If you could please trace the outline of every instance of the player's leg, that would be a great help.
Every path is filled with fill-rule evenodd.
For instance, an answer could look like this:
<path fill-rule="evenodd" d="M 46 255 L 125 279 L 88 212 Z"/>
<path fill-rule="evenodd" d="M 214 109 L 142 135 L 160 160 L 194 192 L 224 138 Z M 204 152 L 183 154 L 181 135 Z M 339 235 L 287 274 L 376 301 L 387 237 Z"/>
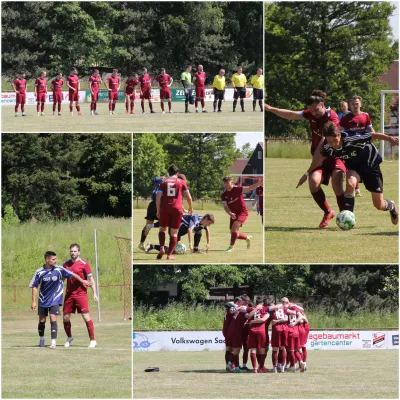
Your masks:
<path fill-rule="evenodd" d="M 16 118 L 18 116 L 18 112 L 20 101 L 20 96 L 17 92 L 16 97 L 15 110 L 15 114 Z M 21 109 L 22 111 L 22 106 Z"/>
<path fill-rule="evenodd" d="M 55 305 L 57 306 L 52 306 L 49 310 L 49 314 L 51 326 L 51 344 L 50 349 L 55 349 L 56 347 L 56 343 L 58 330 L 57 319 L 57 315 L 60 315 L 59 305 Z"/>
<path fill-rule="evenodd" d="M 193 251 L 195 252 L 199 252 L 199 246 L 202 236 L 202 231 L 197 231 L 199 232 L 195 232 L 194 237 L 194 247 Z"/>
<path fill-rule="evenodd" d="M 263 336 L 261 333 L 260 337 L 261 341 L 260 340 L 258 346 L 257 350 L 259 363 L 259 368 L 260 372 L 264 373 L 267 372 L 267 369 L 265 365 L 266 356 L 265 345 L 265 340 L 263 340 Z"/>
<path fill-rule="evenodd" d="M 170 231 L 170 236 L 169 247 L 167 253 L 167 260 L 173 260 L 174 258 L 172 255 L 178 242 L 178 228 L 172 228 L 171 226 Z"/>
<path fill-rule="evenodd" d="M 258 373 L 257 358 L 257 349 L 255 348 L 250 348 L 250 358 L 252 366 L 253 371 L 254 373 Z"/>
<path fill-rule="evenodd" d="M 64 345 L 65 347 L 69 347 L 74 338 L 72 335 L 71 328 L 70 313 L 63 312 L 63 322 L 64 330 L 67 336 L 67 340 L 65 344 Z M 64 304 L 64 309 L 65 311 L 67 299 Z M 69 302 L 73 299 L 69 300 L 67 301 Z"/>
<path fill-rule="evenodd" d="M 348 210 L 352 212 L 354 211 L 355 201 L 355 188 L 357 184 L 361 179 L 359 174 L 354 170 L 348 170 L 346 174 L 346 189 L 344 195 L 345 201 L 344 210 Z"/>
<path fill-rule="evenodd" d="M 213 112 L 216 112 L 216 110 L 218 98 L 217 90 L 215 89 L 214 88 L 214 93 L 213 108 Z"/>
<path fill-rule="evenodd" d="M 173 113 L 172 108 L 172 103 L 171 94 L 170 97 L 168 99 L 168 105 L 169 113 Z"/>
<path fill-rule="evenodd" d="M 164 99 L 163 98 L 161 99 L 160 97 L 160 104 L 162 112 L 163 113 L 165 113 L 164 106 Z"/>
<path fill-rule="evenodd" d="M 144 101 L 145 101 L 144 96 L 143 94 L 140 95 L 141 103 L 142 114 L 145 114 Z"/>
<path fill-rule="evenodd" d="M 46 93 L 42 93 L 41 96 L 41 115 L 44 116 L 44 111 L 46 99 Z"/>
<path fill-rule="evenodd" d="M 247 337 L 243 342 L 243 346 L 242 363 L 242 368 L 240 369 L 247 370 L 248 370 L 247 365 L 249 352 L 249 348 L 247 342 Z"/>
<path fill-rule="evenodd" d="M 151 113 L 156 113 L 153 109 L 153 107 L 151 97 L 150 90 L 148 94 L 147 98 L 148 96 L 148 101 L 150 112 Z"/>
<path fill-rule="evenodd" d="M 195 106 L 195 112 L 198 113 L 198 105 L 200 98 L 199 98 L 196 90 Z"/>
<path fill-rule="evenodd" d="M 125 92 L 125 100 L 126 114 L 129 114 L 130 101 L 130 97 L 128 93 L 127 95 Z"/>
<path fill-rule="evenodd" d="M 325 166 L 324 173 L 328 178 L 331 174 L 332 182 L 332 187 L 334 192 L 336 196 L 337 203 L 340 211 L 344 210 L 345 199 L 344 195 L 343 184 L 344 179 L 347 169 L 342 159 L 336 158 L 331 158 L 324 161 L 323 165 Z M 326 179 L 325 184 L 329 183 L 329 179 Z"/>
<path fill-rule="evenodd" d="M 271 359 L 273 368 L 273 372 L 276 373 L 277 371 L 278 359 L 278 355 L 279 347 L 274 347 L 273 345 L 272 350 L 272 354 Z"/>
<path fill-rule="evenodd" d="M 44 334 L 45 330 L 46 318 L 48 314 L 48 310 L 47 308 L 43 308 L 39 306 L 38 309 L 39 322 L 38 323 L 39 346 L 40 347 L 44 347 L 45 345 L 45 341 Z"/>
<path fill-rule="evenodd" d="M 227 249 L 226 251 L 228 252 L 232 252 L 234 250 L 234 246 L 238 237 L 239 233 L 239 230 L 241 225 L 240 221 L 236 220 L 234 220 L 230 218 L 230 230 L 231 236 L 230 245 Z"/>
<path fill-rule="evenodd" d="M 111 92 L 109 92 L 109 108 L 108 106 L 109 110 L 109 115 L 112 115 L 112 99 Z"/>
<path fill-rule="evenodd" d="M 222 91 L 221 90 L 219 95 L 218 102 L 218 112 L 222 112 L 222 102 L 224 98 L 224 92 Z"/>
<path fill-rule="evenodd" d="M 93 322 L 91 319 L 89 312 L 82 312 L 82 317 L 85 322 L 87 328 L 88 334 L 90 341 L 89 348 L 93 348 L 96 347 L 97 343 L 95 339 L 94 326 Z M 81 302 L 86 302 L 87 305 L 88 303 L 87 296 L 83 296 L 86 298 L 82 298 Z"/>
<path fill-rule="evenodd" d="M 231 369 L 231 359 L 232 359 L 231 355 L 232 351 L 232 347 L 227 345 L 225 347 L 225 357 L 226 369 L 227 371 Z M 226 343 L 227 339 L 226 335 L 224 335 Z"/>
<path fill-rule="evenodd" d="M 237 103 L 240 93 L 239 94 L 239 89 L 234 89 L 234 93 L 233 108 L 233 112 L 235 112 Z"/>
<path fill-rule="evenodd" d="M 159 240 L 160 250 L 157 256 L 157 259 L 161 259 L 165 253 L 165 246 L 166 234 L 167 226 L 161 226 L 161 222 L 160 220 L 159 235 Z"/>
<path fill-rule="evenodd" d="M 136 113 L 134 111 L 135 95 L 134 92 L 130 97 L 130 113 L 132 114 Z"/>
<path fill-rule="evenodd" d="M 391 220 L 394 225 L 397 225 L 399 220 L 398 213 L 398 209 L 394 201 L 390 200 L 384 199 L 383 193 L 381 193 L 371 192 L 372 200 L 374 207 L 378 210 L 385 211 L 389 211 L 390 213 Z"/>
<path fill-rule="evenodd" d="M 82 112 L 81 111 L 79 100 L 79 95 L 77 92 L 76 97 L 75 105 L 78 115 L 79 116 L 83 116 Z"/>
<path fill-rule="evenodd" d="M 144 251 L 144 243 L 151 229 L 151 228 L 156 227 L 154 223 L 154 220 L 148 219 L 146 219 L 146 224 L 143 228 L 141 234 L 140 242 L 138 246 L 139 249 L 143 251 Z M 149 211 L 149 206 L 148 209 Z"/>
<path fill-rule="evenodd" d="M 202 89 L 201 95 L 200 99 L 202 108 L 202 113 L 207 113 L 205 106 L 205 89 Z"/>
<path fill-rule="evenodd" d="M 70 115 L 73 116 L 73 101 L 70 101 L 69 110 L 70 108 Z"/>
<path fill-rule="evenodd" d="M 240 103 L 242 112 L 244 112 L 245 111 L 244 106 L 244 100 L 246 93 L 246 89 L 244 88 L 243 87 L 240 91 Z"/>

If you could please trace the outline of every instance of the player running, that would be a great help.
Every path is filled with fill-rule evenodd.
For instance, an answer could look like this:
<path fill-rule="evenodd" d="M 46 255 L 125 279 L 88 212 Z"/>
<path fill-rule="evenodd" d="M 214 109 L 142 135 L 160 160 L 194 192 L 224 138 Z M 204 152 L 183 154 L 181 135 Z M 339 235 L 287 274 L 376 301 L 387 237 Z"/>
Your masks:
<path fill-rule="evenodd" d="M 165 68 L 161 68 L 161 74 L 155 77 L 154 81 L 156 81 L 159 87 L 160 91 L 160 102 L 162 113 L 165 114 L 164 105 L 164 99 L 167 99 L 168 105 L 169 113 L 172 113 L 172 96 L 169 88 L 170 88 L 173 82 L 173 78 L 168 74 L 166 72 Z"/>
<path fill-rule="evenodd" d="M 188 203 L 188 214 L 192 214 L 192 199 L 185 180 L 179 178 L 177 175 L 179 171 L 177 167 L 171 164 L 168 169 L 169 177 L 164 180 L 160 185 L 157 191 L 156 198 L 157 216 L 159 219 L 160 224 L 159 231 L 159 238 L 160 250 L 156 258 L 161 260 L 166 251 L 164 247 L 166 238 L 166 233 L 167 227 L 170 228 L 170 238 L 167 256 L 167 260 L 172 260 L 175 258 L 172 256 L 178 240 L 178 230 L 180 226 L 183 213 L 183 197 L 185 197 Z"/>
<path fill-rule="evenodd" d="M 244 233 L 238 232 L 245 222 L 248 216 L 248 210 L 244 201 L 243 194 L 250 192 L 262 185 L 262 180 L 260 180 L 256 183 L 250 186 L 246 187 L 239 185 L 233 185 L 233 178 L 228 176 L 223 178 L 225 190 L 221 196 L 223 206 L 225 210 L 230 217 L 230 223 L 231 239 L 230 244 L 226 251 L 227 252 L 231 252 L 234 250 L 234 246 L 237 239 L 242 240 L 246 240 L 247 244 L 247 249 L 251 248 L 250 247 L 252 236 L 243 234 Z"/>
<path fill-rule="evenodd" d="M 91 97 L 90 114 L 93 115 L 99 115 L 97 112 L 97 106 L 99 91 L 99 86 L 102 82 L 98 69 L 94 69 L 92 74 L 89 79 L 89 88 L 91 93 Z"/>
<path fill-rule="evenodd" d="M 121 81 L 119 77 L 118 76 L 118 69 L 113 69 L 112 74 L 110 77 L 108 77 L 104 83 L 109 93 L 109 114 L 111 115 L 115 115 L 115 107 L 118 100 L 119 93 Z"/>
<path fill-rule="evenodd" d="M 332 177 L 332 187 L 336 196 L 338 207 L 341 212 L 344 208 L 344 198 L 343 181 L 346 170 L 345 164 L 341 159 L 329 157 L 321 165 L 316 165 L 314 170 L 305 172 L 304 177 L 309 181 L 309 189 L 314 200 L 324 213 L 321 223 L 319 224 L 319 228 L 323 229 L 327 227 L 330 221 L 335 216 L 335 212 L 331 209 L 328 203 L 324 192 L 321 187 L 322 184 L 327 185 L 329 184 L 330 177 Z M 302 111 L 295 111 L 280 109 L 265 105 L 265 110 L 273 113 L 282 118 L 290 120 L 299 120 L 306 119 L 309 121 L 312 133 L 311 155 L 314 154 L 318 146 L 323 140 L 323 132 L 325 124 L 330 121 L 339 126 L 339 120 L 335 111 L 325 106 L 326 94 L 320 90 L 313 90 L 312 94 L 307 101 L 307 109 Z"/>
<path fill-rule="evenodd" d="M 22 116 L 26 116 L 25 111 L 26 95 L 26 91 L 27 85 L 26 76 L 25 72 L 21 72 L 19 73 L 18 74 L 18 78 L 14 80 L 13 84 L 12 82 L 12 87 L 16 94 L 15 115 L 15 117 L 18 117 L 18 110 L 20 104 L 21 106 L 21 110 Z"/>
<path fill-rule="evenodd" d="M 129 108 L 130 110 L 130 114 L 135 114 L 134 109 L 134 103 L 136 96 L 135 89 L 138 84 L 139 84 L 138 76 L 135 72 L 131 77 L 128 78 L 125 84 L 124 90 L 125 96 L 126 114 L 129 114 Z"/>
<path fill-rule="evenodd" d="M 200 253 L 199 246 L 202 236 L 202 231 L 204 230 L 206 234 L 207 244 L 207 248 L 206 252 L 208 253 L 210 246 L 210 233 L 209 226 L 215 223 L 215 218 L 213 214 L 205 214 L 203 217 L 198 214 L 185 214 L 182 218 L 181 224 L 178 231 L 178 243 L 180 242 L 181 238 L 187 234 L 189 242 L 189 248 L 192 253 Z M 150 244 L 146 246 L 146 253 L 148 253 L 152 250 L 160 251 L 160 247 L 161 246 L 157 245 Z M 155 223 L 152 227 L 159 227 L 159 223 Z M 165 250 L 168 254 L 168 247 L 165 246 Z M 193 236 L 193 231 L 194 233 L 194 239 Z"/>
<path fill-rule="evenodd" d="M 203 70 L 203 65 L 198 65 L 198 70 L 194 75 L 193 82 L 195 86 L 196 91 L 195 108 L 195 112 L 198 113 L 198 104 L 200 100 L 202 108 L 202 113 L 207 113 L 207 112 L 205 108 L 205 86 L 206 74 Z"/>
<path fill-rule="evenodd" d="M 78 281 L 72 279 L 67 282 L 63 311 L 63 319 L 64 329 L 67 335 L 67 340 L 64 346 L 69 348 L 74 338 L 71 332 L 70 314 L 76 312 L 80 313 L 85 322 L 90 340 L 89 348 L 95 348 L 97 343 L 95 339 L 93 322 L 90 317 L 89 310 L 89 306 L 87 292 L 87 288 Z M 70 244 L 70 253 L 71 259 L 66 261 L 63 266 L 67 270 L 74 273 L 89 282 L 93 292 L 93 299 L 97 304 L 98 300 L 95 284 L 89 263 L 80 258 L 80 247 L 77 243 Z"/>
<path fill-rule="evenodd" d="M 371 141 L 372 139 L 389 141 L 393 146 L 398 146 L 398 139 L 381 133 L 375 133 L 370 122 L 368 114 L 360 114 L 359 118 L 367 119 L 368 129 L 366 132 L 358 131 L 357 125 L 351 131 L 352 120 L 350 116 L 348 121 L 343 121 L 348 130 L 343 128 L 342 132 L 334 123 L 326 123 L 323 134 L 325 139 L 317 149 L 314 155 L 309 171 L 328 157 L 336 157 L 345 161 L 347 167 L 345 199 L 345 205 L 344 209 L 353 212 L 355 203 L 355 187 L 358 182 L 363 182 L 367 190 L 371 192 L 372 202 L 376 209 L 383 211 L 389 211 L 392 224 L 398 225 L 398 209 L 393 200 L 385 200 L 383 196 L 383 179 L 380 167 L 382 159 L 376 147 Z M 304 183 L 304 175 L 299 181 L 298 186 Z"/>
<path fill-rule="evenodd" d="M 262 113 L 263 111 L 263 105 L 264 95 L 263 91 L 264 85 L 264 81 L 263 70 L 260 68 L 258 68 L 256 75 L 253 75 L 250 81 L 250 84 L 253 88 L 253 112 L 257 111 L 256 110 L 256 105 L 258 99 L 260 110 Z"/>
<path fill-rule="evenodd" d="M 44 110 L 47 94 L 47 80 L 46 78 L 47 74 L 44 70 L 40 73 L 40 77 L 35 80 L 34 89 L 34 93 L 36 98 L 37 104 L 37 116 L 44 116 Z"/>
<path fill-rule="evenodd" d="M 214 101 L 213 102 L 213 112 L 216 112 L 217 103 L 218 101 L 218 112 L 222 112 L 221 108 L 222 106 L 222 101 L 224 100 L 225 88 L 226 83 L 225 80 L 225 70 L 220 68 L 219 73 L 219 74 L 214 77 L 213 84 Z"/>
<path fill-rule="evenodd" d="M 62 305 L 63 291 L 63 278 L 69 279 L 73 278 L 80 282 L 85 288 L 91 284 L 73 272 L 71 272 L 60 266 L 57 266 L 57 261 L 56 252 L 48 251 L 44 254 L 45 264 L 35 272 L 29 286 L 32 290 L 32 298 L 31 309 L 34 311 L 37 307 L 36 299 L 39 287 L 39 300 L 38 313 L 39 317 L 38 330 L 40 340 L 39 347 L 45 347 L 45 341 L 44 337 L 46 318 L 50 313 L 51 333 L 51 342 L 50 349 L 56 349 L 57 329 L 57 317 L 60 313 L 59 307 Z"/>
<path fill-rule="evenodd" d="M 69 89 L 70 111 L 70 115 L 73 116 L 73 102 L 75 102 L 76 109 L 78 113 L 78 116 L 83 116 L 83 114 L 81 113 L 79 101 L 80 81 L 78 75 L 78 71 L 76 68 L 72 68 L 70 74 L 67 78 L 67 82 L 66 82 Z"/>
<path fill-rule="evenodd" d="M 237 71 L 232 77 L 232 85 L 234 89 L 234 91 L 233 112 L 235 112 L 238 99 L 239 97 L 240 99 L 240 103 L 242 112 L 245 112 L 244 107 L 244 99 L 246 96 L 246 84 L 247 80 L 245 75 L 244 75 L 242 71 L 242 67 L 238 67 Z"/>
<path fill-rule="evenodd" d="M 152 105 L 151 98 L 151 78 L 149 74 L 147 73 L 147 69 L 143 67 L 143 72 L 141 76 L 139 77 L 140 89 L 141 106 L 142 110 L 142 114 L 145 114 L 144 105 L 145 100 L 147 99 L 149 104 L 150 112 L 151 113 L 155 113 L 155 112 Z"/>
<path fill-rule="evenodd" d="M 62 93 L 62 89 L 64 82 L 62 78 L 63 74 L 59 71 L 55 78 L 52 79 L 51 84 L 52 89 L 53 93 L 53 116 L 57 115 L 56 114 L 56 105 L 58 112 L 58 116 L 61 116 Z"/>

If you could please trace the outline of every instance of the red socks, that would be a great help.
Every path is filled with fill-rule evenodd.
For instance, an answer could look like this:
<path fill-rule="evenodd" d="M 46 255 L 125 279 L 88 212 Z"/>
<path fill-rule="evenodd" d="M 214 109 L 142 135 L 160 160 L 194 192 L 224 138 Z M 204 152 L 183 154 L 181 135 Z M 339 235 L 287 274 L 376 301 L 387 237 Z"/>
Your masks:
<path fill-rule="evenodd" d="M 79 113 L 80 111 L 80 105 L 78 104 L 76 104 L 76 109 Z"/>
<path fill-rule="evenodd" d="M 272 361 L 273 367 L 276 367 L 278 362 L 278 351 L 273 351 L 272 354 Z"/>
<path fill-rule="evenodd" d="M 233 246 L 234 246 L 235 243 L 238 237 L 239 232 L 238 234 L 238 232 L 233 232 L 235 233 L 231 233 L 231 240 L 230 245 Z"/>
<path fill-rule="evenodd" d="M 86 323 L 87 328 L 89 337 L 91 341 L 93 341 L 95 340 L 94 331 L 94 325 L 92 320 L 88 321 L 85 321 Z"/>
<path fill-rule="evenodd" d="M 146 111 L 144 109 L 144 101 L 142 101 L 141 104 L 142 112 Z"/>
<path fill-rule="evenodd" d="M 159 232 L 159 243 L 162 248 L 165 244 L 165 240 L 166 236 L 165 232 Z"/>
<path fill-rule="evenodd" d="M 324 212 L 326 214 L 328 214 L 330 210 L 330 208 L 327 201 L 326 202 L 326 198 L 325 194 L 321 188 L 317 191 L 318 192 L 312 193 L 312 195 L 315 201 L 318 205 Z"/>
<path fill-rule="evenodd" d="M 126 112 L 129 112 L 129 103 L 128 102 L 124 103 L 126 104 Z"/>
<path fill-rule="evenodd" d="M 70 112 L 73 112 L 73 105 L 70 105 L 69 109 L 70 107 Z"/>
<path fill-rule="evenodd" d="M 172 102 L 170 102 L 172 101 L 168 102 L 168 107 L 171 112 L 172 106 Z"/>
<path fill-rule="evenodd" d="M 295 356 L 295 357 L 298 362 L 301 361 L 302 361 L 302 357 L 301 353 L 297 350 L 296 349 Z"/>
<path fill-rule="evenodd" d="M 44 112 L 45 103 L 41 103 L 41 112 Z"/>
<path fill-rule="evenodd" d="M 164 102 L 162 101 L 161 104 L 161 108 L 163 112 L 164 110 Z"/>
<path fill-rule="evenodd" d="M 205 100 L 203 99 L 201 99 L 201 104 L 203 109 L 205 106 Z"/>
<path fill-rule="evenodd" d="M 168 255 L 172 255 L 174 250 L 175 250 L 176 244 L 177 246 L 178 238 L 175 236 L 171 236 L 170 239 L 169 244 Z"/>

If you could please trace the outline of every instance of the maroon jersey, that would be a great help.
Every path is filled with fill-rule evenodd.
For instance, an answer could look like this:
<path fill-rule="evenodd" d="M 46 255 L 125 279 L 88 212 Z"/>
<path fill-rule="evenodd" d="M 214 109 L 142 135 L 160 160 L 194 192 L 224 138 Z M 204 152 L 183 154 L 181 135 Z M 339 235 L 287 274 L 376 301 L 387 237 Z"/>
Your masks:
<path fill-rule="evenodd" d="M 233 319 L 233 315 L 230 311 L 229 309 L 226 309 L 224 316 L 223 329 L 222 331 L 224 335 L 226 335 L 228 331 L 230 325 Z"/>
<path fill-rule="evenodd" d="M 295 305 L 291 305 L 289 309 L 295 311 L 296 311 L 296 319 L 297 317 L 297 316 L 301 315 L 305 315 L 303 311 Z M 305 326 L 306 325 L 308 325 L 308 323 L 304 321 L 302 324 Z"/>
<path fill-rule="evenodd" d="M 313 155 L 320 142 L 323 137 L 323 133 L 324 127 L 327 122 L 333 122 L 336 126 L 340 127 L 340 121 L 335 111 L 330 109 L 330 107 L 326 107 L 326 112 L 322 118 L 316 119 L 311 113 L 308 109 L 301 112 L 300 114 L 303 118 L 308 120 L 312 131 L 312 135 L 311 154 Z"/>
<path fill-rule="evenodd" d="M 20 79 L 18 78 L 13 82 L 16 88 L 16 89 L 20 94 L 25 93 L 26 93 L 26 79 Z"/>
<path fill-rule="evenodd" d="M 274 320 L 278 320 L 283 319 L 286 315 L 287 317 L 287 309 L 288 308 L 285 307 L 281 308 L 272 312 L 271 315 L 271 319 Z M 287 322 L 282 322 L 284 323 L 280 323 L 273 325 L 272 326 L 272 331 L 277 331 L 277 332 L 286 330 L 287 328 Z"/>
<path fill-rule="evenodd" d="M 166 74 L 162 75 L 158 75 L 155 79 L 159 84 L 160 88 L 163 89 L 168 88 L 168 84 L 170 79 L 172 79 L 170 75 Z"/>
<path fill-rule="evenodd" d="M 37 78 L 35 81 L 35 85 L 37 89 L 37 93 L 45 93 L 47 90 L 47 79 L 45 78 Z"/>
<path fill-rule="evenodd" d="M 63 265 L 63 267 L 76 274 L 82 279 L 86 280 L 87 278 L 92 276 L 91 266 L 85 261 L 79 258 L 75 263 L 71 260 L 66 261 Z M 74 278 L 67 279 L 67 284 L 66 295 L 72 295 L 77 296 L 86 294 L 87 290 L 79 281 Z"/>
<path fill-rule="evenodd" d="M 127 94 L 132 94 L 134 92 L 135 88 L 138 85 L 139 81 L 133 78 L 128 78 L 126 82 L 126 86 L 125 91 Z"/>
<path fill-rule="evenodd" d="M 99 90 L 99 85 L 101 81 L 101 79 L 100 77 L 96 77 L 92 75 L 89 79 L 89 83 L 91 83 L 91 90 L 94 92 L 98 92 Z"/>
<path fill-rule="evenodd" d="M 269 315 L 268 311 L 269 307 L 264 307 L 256 311 L 251 320 L 255 320 L 263 318 L 268 314 Z M 264 326 L 266 321 L 260 323 L 248 325 L 250 326 L 250 332 L 266 331 L 265 330 L 265 326 Z M 254 310 L 255 307 L 249 307 L 248 310 L 249 313 Z"/>
<path fill-rule="evenodd" d="M 112 92 L 118 92 L 118 88 L 120 83 L 120 78 L 118 77 L 113 77 L 111 76 L 107 78 L 109 85 L 108 85 Z"/>
<path fill-rule="evenodd" d="M 62 91 L 62 87 L 64 82 L 62 79 L 53 78 L 52 82 L 51 83 L 53 88 L 53 92 L 60 92 Z"/>
<path fill-rule="evenodd" d="M 263 202 L 263 186 L 260 186 L 256 188 L 256 193 L 259 197 L 259 201 L 260 207 L 262 206 Z"/>
<path fill-rule="evenodd" d="M 244 201 L 242 191 L 243 193 L 243 186 L 238 185 L 233 187 L 230 191 L 226 190 L 224 192 L 221 196 L 222 202 L 223 204 L 227 204 L 231 212 L 237 215 L 248 212 L 247 208 Z"/>
<path fill-rule="evenodd" d="M 67 77 L 67 83 L 74 89 L 68 88 L 70 89 L 68 90 L 74 92 L 76 91 L 75 90 L 79 90 L 78 89 L 79 83 L 79 77 L 76 75 L 71 75 Z"/>
<path fill-rule="evenodd" d="M 176 177 L 169 177 L 161 183 L 156 193 L 162 193 L 161 210 L 167 210 L 172 209 L 183 210 L 183 192 L 189 192 L 187 185 L 183 180 Z"/>
<path fill-rule="evenodd" d="M 369 114 L 361 111 L 359 115 L 355 115 L 350 112 L 350 113 L 345 114 L 342 118 L 340 122 L 341 127 L 347 132 L 356 132 L 364 134 L 367 130 L 367 128 L 372 128 L 372 123 Z"/>
<path fill-rule="evenodd" d="M 195 84 L 196 88 L 204 88 L 205 84 L 206 74 L 205 72 L 197 72 L 194 74 L 195 80 Z"/>
<path fill-rule="evenodd" d="M 143 91 L 149 89 L 151 86 L 151 79 L 150 75 L 146 74 L 142 75 L 139 77 L 139 81 L 141 85 L 141 90 Z"/>
<path fill-rule="evenodd" d="M 232 314 L 233 316 L 232 321 L 230 325 L 230 331 L 235 335 L 242 336 L 246 321 L 245 312 L 236 311 Z"/>

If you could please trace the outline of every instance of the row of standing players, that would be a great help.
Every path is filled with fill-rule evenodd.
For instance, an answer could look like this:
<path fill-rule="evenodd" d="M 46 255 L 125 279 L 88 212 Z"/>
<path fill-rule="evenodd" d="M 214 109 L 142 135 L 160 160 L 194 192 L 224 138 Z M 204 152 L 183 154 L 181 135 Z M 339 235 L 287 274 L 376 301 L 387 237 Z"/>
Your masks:
<path fill-rule="evenodd" d="M 181 81 L 185 95 L 185 112 L 190 113 L 188 104 L 195 104 L 196 113 L 198 110 L 198 103 L 201 102 L 202 112 L 207 112 L 205 105 L 205 87 L 206 75 L 201 64 L 192 79 L 192 66 L 188 65 L 181 76 Z M 139 86 L 141 102 L 142 114 L 145 113 L 144 101 L 148 101 L 150 113 L 155 113 L 152 102 L 151 84 L 152 80 L 145 67 L 141 75 L 134 74 L 126 80 L 124 89 L 125 97 L 126 113 L 134 114 L 134 103 L 136 96 L 136 87 Z M 160 91 L 160 102 L 162 113 L 165 113 L 164 100 L 168 102 L 169 113 L 172 113 L 172 97 L 170 89 L 174 79 L 162 68 L 161 73 L 154 78 L 153 82 L 158 84 Z M 243 72 L 240 66 L 230 80 L 234 89 L 233 112 L 235 112 L 239 97 L 242 112 L 244 112 L 244 99 L 246 95 L 246 87 L 247 79 Z M 75 102 L 76 109 L 79 117 L 83 115 L 80 108 L 79 100 L 80 82 L 77 69 L 73 67 L 66 81 L 69 92 L 70 112 L 73 116 L 73 103 Z M 115 106 L 117 102 L 122 81 L 118 75 L 118 69 L 114 69 L 110 77 L 105 80 L 104 84 L 109 93 L 109 111 L 111 115 L 115 114 Z M 12 87 L 16 94 L 15 116 L 18 116 L 19 105 L 21 108 L 22 116 L 26 116 L 25 109 L 27 85 L 25 72 L 20 72 L 18 78 L 12 83 Z M 39 78 L 35 79 L 34 88 L 37 104 L 37 115 L 43 117 L 47 93 L 47 73 L 42 71 Z M 224 69 L 220 69 L 219 74 L 215 76 L 212 84 L 214 95 L 213 109 L 216 113 L 218 103 L 218 112 L 222 112 L 222 102 L 224 98 L 226 85 Z M 253 88 L 253 111 L 256 111 L 256 103 L 258 100 L 260 111 L 263 111 L 263 94 L 264 78 L 260 67 L 255 75 L 251 77 L 250 83 Z M 103 83 L 98 70 L 96 68 L 89 80 L 89 85 L 91 96 L 90 115 L 97 115 L 97 105 L 101 83 Z M 58 115 L 61 115 L 62 91 L 64 83 L 63 75 L 60 71 L 51 82 L 51 89 L 53 93 L 53 116 L 58 110 Z M 192 96 L 192 84 L 196 90 L 196 101 Z"/>
<path fill-rule="evenodd" d="M 225 338 L 226 349 L 225 354 L 226 370 L 230 372 L 245 372 L 250 370 L 247 365 L 249 351 L 253 373 L 278 372 L 305 372 L 307 368 L 307 340 L 310 329 L 307 318 L 302 307 L 290 302 L 287 297 L 282 298 L 281 304 L 268 303 L 267 299 L 256 297 L 255 305 L 250 303 L 250 299 L 247 295 L 243 295 L 230 302 L 225 304 L 226 309 L 224 319 L 222 332 Z M 268 370 L 265 362 L 270 343 L 272 348 L 272 369 Z M 243 363 L 241 368 L 239 364 L 239 354 L 243 347 Z M 271 324 L 272 337 L 270 342 L 268 329 Z M 297 361 L 299 365 L 298 371 L 296 367 Z"/>

